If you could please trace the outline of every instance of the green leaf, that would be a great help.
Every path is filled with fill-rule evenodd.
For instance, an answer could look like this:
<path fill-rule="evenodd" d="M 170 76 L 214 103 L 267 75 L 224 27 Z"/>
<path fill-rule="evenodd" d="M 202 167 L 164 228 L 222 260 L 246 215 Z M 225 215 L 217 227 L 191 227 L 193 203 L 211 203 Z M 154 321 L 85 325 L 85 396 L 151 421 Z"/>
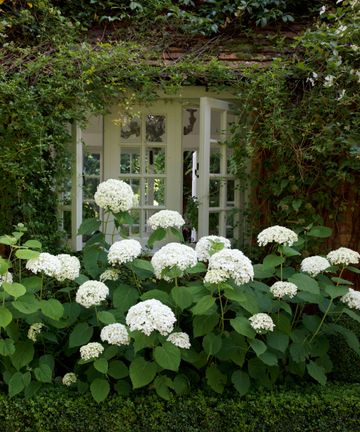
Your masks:
<path fill-rule="evenodd" d="M 220 351 L 222 344 L 222 339 L 220 335 L 216 335 L 213 333 L 208 333 L 203 339 L 203 340 L 202 344 L 205 352 L 209 355 L 214 355 Z"/>
<path fill-rule="evenodd" d="M 97 315 L 99 321 L 103 323 L 104 324 L 109 324 L 116 323 L 116 319 L 112 313 L 108 311 L 99 311 Z"/>
<path fill-rule="evenodd" d="M 148 245 L 151 249 L 156 241 L 160 241 L 164 239 L 166 235 L 166 230 L 163 228 L 157 228 L 157 229 L 153 231 L 148 240 Z"/>
<path fill-rule="evenodd" d="M 122 380 L 118 380 L 114 385 L 114 390 L 121 396 L 128 397 L 131 392 L 131 385 L 128 381 Z"/>
<path fill-rule="evenodd" d="M 336 324 L 327 324 L 325 328 L 329 329 L 333 332 L 341 334 L 344 338 L 350 348 L 354 350 L 359 356 L 360 354 L 360 348 L 359 341 L 355 333 L 352 331 L 343 326 Z"/>
<path fill-rule="evenodd" d="M 324 288 L 324 290 L 330 297 L 334 299 L 334 298 L 339 297 L 345 295 L 348 291 L 348 287 L 329 285 L 327 284 Z"/>
<path fill-rule="evenodd" d="M 152 333 L 148 336 L 139 331 L 135 331 L 131 333 L 134 340 L 134 349 L 135 353 L 143 349 L 143 348 L 152 347 L 156 344 L 155 343 L 157 336 L 155 332 Z"/>
<path fill-rule="evenodd" d="M 247 373 L 240 370 L 238 370 L 233 373 L 231 377 L 231 380 L 234 385 L 235 389 L 238 391 L 241 396 L 243 396 L 249 392 L 250 388 L 250 379 Z"/>
<path fill-rule="evenodd" d="M 138 388 L 143 387 L 152 382 L 155 377 L 157 369 L 156 363 L 147 361 L 142 357 L 137 357 L 132 361 L 130 365 L 129 372 L 130 378 L 134 389 Z"/>
<path fill-rule="evenodd" d="M 176 238 L 180 243 L 182 243 L 184 242 L 184 238 L 182 233 L 181 230 L 178 229 L 174 227 L 170 227 L 170 231 Z"/>
<path fill-rule="evenodd" d="M 181 355 L 180 349 L 171 343 L 169 342 L 164 342 L 161 347 L 156 347 L 154 350 L 154 358 L 158 365 L 164 369 L 166 369 L 174 371 L 178 371 L 179 365 L 180 365 Z"/>
<path fill-rule="evenodd" d="M 285 258 L 272 254 L 267 256 L 266 256 L 263 261 L 263 264 L 264 268 L 274 268 L 284 263 L 285 262 Z"/>
<path fill-rule="evenodd" d="M 296 273 L 289 278 L 288 281 L 294 283 L 299 289 L 300 290 L 308 292 L 314 294 L 319 294 L 320 292 L 319 286 L 316 280 L 307 275 L 300 273 Z"/>
<path fill-rule="evenodd" d="M 109 362 L 108 370 L 108 374 L 112 377 L 116 379 L 121 379 L 126 377 L 129 375 L 129 371 L 127 367 L 122 361 L 118 360 L 113 360 Z"/>
<path fill-rule="evenodd" d="M 0 275 L 3 275 L 8 272 L 8 270 L 10 267 L 10 261 L 5 259 L 0 256 Z"/>
<path fill-rule="evenodd" d="M 63 306 L 58 300 L 51 298 L 48 300 L 40 300 L 40 308 L 43 314 L 48 317 L 56 321 L 60 319 L 63 315 L 64 311 L 64 307 Z"/>
<path fill-rule="evenodd" d="M 20 341 L 15 344 L 15 352 L 14 354 L 10 356 L 13 366 L 18 370 L 27 365 L 33 360 L 34 354 L 34 347 L 31 341 Z"/>
<path fill-rule="evenodd" d="M 249 343 L 252 349 L 253 349 L 257 356 L 259 356 L 265 352 L 267 348 L 266 344 L 262 341 L 258 339 L 254 339 L 249 342 Z"/>
<path fill-rule="evenodd" d="M 91 383 L 90 388 L 90 390 L 92 395 L 94 399 L 97 403 L 104 401 L 108 395 L 110 391 L 110 386 L 107 380 L 99 378 L 97 378 Z"/>
<path fill-rule="evenodd" d="M 299 363 L 305 361 L 305 360 L 307 357 L 307 352 L 305 348 L 303 343 L 295 343 L 295 342 L 290 345 L 290 354 L 295 363 Z"/>
<path fill-rule="evenodd" d="M 124 313 L 128 311 L 128 309 L 136 303 L 139 297 L 139 294 L 136 288 L 123 284 L 116 287 L 113 293 L 113 303 L 114 307 L 118 309 Z"/>
<path fill-rule="evenodd" d="M 331 236 L 332 234 L 332 229 L 328 227 L 322 226 L 313 226 L 307 233 L 308 236 L 322 238 L 326 238 Z"/>
<path fill-rule="evenodd" d="M 104 374 L 106 374 L 108 371 L 108 361 L 104 358 L 99 358 L 94 361 L 93 365 L 95 369 Z"/>
<path fill-rule="evenodd" d="M 97 244 L 93 244 L 95 245 L 88 246 L 84 248 L 83 253 L 83 264 L 86 271 L 93 279 L 97 278 L 99 274 L 100 274 L 102 270 L 100 268 L 98 263 L 100 252 L 100 250 Z"/>
<path fill-rule="evenodd" d="M 23 374 L 20 372 L 15 372 L 10 379 L 8 384 L 9 390 L 9 397 L 13 397 L 23 391 L 25 387 L 25 384 L 23 378 Z"/>
<path fill-rule="evenodd" d="M 16 244 L 17 243 L 17 239 L 8 235 L 2 235 L 4 236 L 0 236 L 0 244 L 3 244 L 11 246 Z"/>
<path fill-rule="evenodd" d="M 262 264 L 256 264 L 253 266 L 254 272 L 254 277 L 257 279 L 264 279 L 272 277 L 275 271 L 275 269 L 266 267 Z"/>
<path fill-rule="evenodd" d="M 39 382 L 50 383 L 51 383 L 52 379 L 52 369 L 46 364 L 40 364 L 38 368 L 37 366 L 34 370 L 34 374 L 36 378 Z"/>
<path fill-rule="evenodd" d="M 173 383 L 174 389 L 177 395 L 183 395 L 189 392 L 190 387 L 188 378 L 184 375 L 182 374 L 178 374 L 174 379 Z"/>
<path fill-rule="evenodd" d="M 331 280 L 337 284 L 349 285 L 353 285 L 353 282 L 347 280 L 342 278 L 336 277 L 332 277 Z"/>
<path fill-rule="evenodd" d="M 285 334 L 275 331 L 271 333 L 268 333 L 266 337 L 267 339 L 267 344 L 272 348 L 284 353 L 286 350 L 288 346 L 289 342 L 289 336 Z"/>
<path fill-rule="evenodd" d="M 148 291 L 141 295 L 141 300 L 156 299 L 169 306 L 172 306 L 172 301 L 168 293 L 158 289 L 152 289 Z"/>
<path fill-rule="evenodd" d="M 90 340 L 93 334 L 93 327 L 90 326 L 86 323 L 79 323 L 77 324 L 76 324 L 71 333 L 69 339 L 69 348 L 71 348 L 81 346 L 87 344 Z"/>
<path fill-rule="evenodd" d="M 12 319 L 12 315 L 10 311 L 5 307 L 4 306 L 0 306 L 0 327 L 6 327 L 11 323 Z"/>
<path fill-rule="evenodd" d="M 8 339 L 0 339 L 0 355 L 5 356 L 10 356 L 14 354 L 15 352 L 15 347 L 14 343 L 12 339 L 6 338 Z"/>
<path fill-rule="evenodd" d="M 297 250 L 285 245 L 279 245 L 279 251 L 281 251 L 283 255 L 288 256 L 286 257 L 298 256 L 302 254 L 298 251 Z"/>
<path fill-rule="evenodd" d="M 207 269 L 205 264 L 201 262 L 198 262 L 195 266 L 187 270 L 186 272 L 189 274 L 205 273 Z"/>
<path fill-rule="evenodd" d="M 246 341 L 244 336 L 240 335 L 234 331 L 224 334 L 222 341 L 222 346 L 220 351 L 215 356 L 222 361 L 227 361 L 231 360 L 233 362 L 237 365 L 241 367 L 243 366 L 248 349 L 248 344 Z"/>
<path fill-rule="evenodd" d="M 141 259 L 137 258 L 130 263 L 136 268 L 141 270 L 145 270 L 153 275 L 154 271 L 153 267 L 150 261 L 143 259 Z"/>
<path fill-rule="evenodd" d="M 188 287 L 184 287 L 180 286 L 180 287 L 175 286 L 171 291 L 171 295 L 175 302 L 177 306 L 179 306 L 182 310 L 187 308 L 192 305 L 193 301 L 193 298 L 191 294 L 191 291 L 186 288 Z"/>
<path fill-rule="evenodd" d="M 347 308 L 344 308 L 344 313 L 348 315 L 350 317 L 358 322 L 360 322 L 360 314 L 357 313 Z"/>
<path fill-rule="evenodd" d="M 42 278 L 38 276 L 29 276 L 31 277 L 23 278 L 22 279 L 22 283 L 26 288 L 29 293 L 30 294 L 40 291 L 42 284 Z"/>
<path fill-rule="evenodd" d="M 360 269 L 357 268 L 353 266 L 347 266 L 347 270 L 348 270 L 357 274 L 360 274 Z"/>
<path fill-rule="evenodd" d="M 98 231 L 100 227 L 101 223 L 101 221 L 97 219 L 93 218 L 89 218 L 91 219 L 85 219 L 81 224 L 78 230 L 78 234 L 81 235 L 90 235 L 96 231 Z"/>
<path fill-rule="evenodd" d="M 42 245 L 40 241 L 36 240 L 28 240 L 22 245 L 25 247 L 35 249 L 41 249 L 42 247 Z"/>
<path fill-rule="evenodd" d="M 161 375 L 156 378 L 154 382 L 154 386 L 157 394 L 162 398 L 166 400 L 170 400 L 171 396 L 170 388 L 173 388 L 173 384 L 170 378 L 164 375 Z"/>
<path fill-rule="evenodd" d="M 20 312 L 25 314 L 28 315 L 32 314 L 38 311 L 40 307 L 40 303 L 35 297 L 33 294 L 26 294 L 17 300 L 12 302 L 12 306 Z"/>
<path fill-rule="evenodd" d="M 31 250 L 29 249 L 18 249 L 15 254 L 15 255 L 17 258 L 26 260 L 35 259 L 40 255 L 40 252 Z"/>
<path fill-rule="evenodd" d="M 240 316 L 239 316 L 234 319 L 230 320 L 230 325 L 234 328 L 236 332 L 242 335 L 246 336 L 250 338 L 254 338 L 256 335 L 256 333 L 253 328 L 252 328 L 248 319 L 244 317 Z"/>
<path fill-rule="evenodd" d="M 191 310 L 192 310 L 193 315 L 202 315 L 206 313 L 215 303 L 215 298 L 209 295 L 205 295 L 207 296 L 202 297 Z"/>
<path fill-rule="evenodd" d="M 223 393 L 224 388 L 227 381 L 227 377 L 218 369 L 216 365 L 210 365 L 206 370 L 206 376 L 207 384 L 216 392 L 220 394 Z"/>
<path fill-rule="evenodd" d="M 306 365 L 307 372 L 308 370 L 309 375 L 322 385 L 325 385 L 327 380 L 324 368 L 323 367 L 318 365 L 315 362 L 311 361 Z"/>
<path fill-rule="evenodd" d="M 267 351 L 257 357 L 264 363 L 269 366 L 276 366 L 278 362 L 277 356 L 275 354 L 268 351 Z"/>
<path fill-rule="evenodd" d="M 193 320 L 193 331 L 194 337 L 202 336 L 207 334 L 213 330 L 214 328 L 218 323 L 219 319 L 219 315 L 217 314 L 212 314 L 214 315 L 199 316 L 195 316 Z"/>
<path fill-rule="evenodd" d="M 5 291 L 10 295 L 16 298 L 23 296 L 26 292 L 26 290 L 25 286 L 19 283 L 9 283 L 5 282 L 2 284 Z"/>

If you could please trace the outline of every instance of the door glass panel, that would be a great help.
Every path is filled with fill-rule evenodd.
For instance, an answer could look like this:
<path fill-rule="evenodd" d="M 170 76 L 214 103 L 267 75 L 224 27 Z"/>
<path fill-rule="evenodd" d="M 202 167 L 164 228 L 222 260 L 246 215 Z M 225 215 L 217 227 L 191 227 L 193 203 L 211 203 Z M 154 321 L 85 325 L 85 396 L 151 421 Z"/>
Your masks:
<path fill-rule="evenodd" d="M 146 118 L 146 140 L 149 142 L 164 142 L 165 140 L 165 116 L 159 115 L 147 115 Z"/>
<path fill-rule="evenodd" d="M 220 149 L 217 147 L 211 149 L 210 160 L 210 174 L 219 174 L 220 172 L 220 164 L 221 158 Z"/>
<path fill-rule="evenodd" d="M 217 212 L 210 212 L 209 215 L 209 235 L 219 235 L 219 213 Z"/>
<path fill-rule="evenodd" d="M 226 164 L 227 168 L 227 174 L 231 175 L 235 175 L 237 171 L 237 167 L 236 162 L 233 157 L 233 152 L 230 150 L 228 150 L 227 153 L 227 160 Z"/>
<path fill-rule="evenodd" d="M 91 175 L 100 176 L 100 153 L 89 153 L 84 155 L 83 162 L 83 173 L 86 177 L 86 175 Z"/>
<path fill-rule="evenodd" d="M 122 142 L 131 143 L 135 143 L 140 142 L 141 138 L 141 121 L 140 117 L 135 117 L 133 118 L 127 118 L 125 119 L 121 128 L 120 134 L 120 138 Z"/>
<path fill-rule="evenodd" d="M 165 149 L 160 147 L 151 147 L 146 150 L 146 155 L 145 159 L 146 171 L 147 174 L 165 174 Z"/>
<path fill-rule="evenodd" d="M 235 181 L 233 180 L 228 180 L 227 183 L 227 192 L 226 197 L 227 195 L 226 205 L 227 207 L 231 207 L 235 205 Z"/>
<path fill-rule="evenodd" d="M 216 140 L 220 140 L 221 138 L 221 112 L 216 110 L 211 110 L 211 139 Z"/>
<path fill-rule="evenodd" d="M 140 147 L 121 147 L 120 170 L 120 174 L 140 174 Z"/>
<path fill-rule="evenodd" d="M 141 202 L 139 201 L 140 195 L 140 179 L 121 179 L 130 185 L 138 202 Z"/>
<path fill-rule="evenodd" d="M 234 211 L 231 211 L 226 214 L 226 238 L 231 239 L 235 238 L 234 237 L 235 219 L 235 215 Z"/>
<path fill-rule="evenodd" d="M 99 213 L 99 208 L 95 203 L 94 201 L 86 201 L 82 203 L 84 204 L 83 205 L 82 209 L 83 213 L 83 219 L 92 218 L 98 218 L 100 217 Z"/>
<path fill-rule="evenodd" d="M 70 239 L 72 234 L 71 230 L 72 220 L 72 215 L 70 210 L 64 210 L 63 213 L 63 228 Z"/>
<path fill-rule="evenodd" d="M 146 178 L 145 181 L 145 205 L 156 206 L 165 206 L 165 179 L 161 178 Z"/>
<path fill-rule="evenodd" d="M 83 181 L 83 195 L 84 199 L 92 200 L 99 184 L 100 183 L 100 179 L 99 178 L 95 178 L 87 177 L 84 176 Z"/>
<path fill-rule="evenodd" d="M 209 187 L 209 207 L 219 207 L 220 203 L 220 180 L 210 180 Z"/>

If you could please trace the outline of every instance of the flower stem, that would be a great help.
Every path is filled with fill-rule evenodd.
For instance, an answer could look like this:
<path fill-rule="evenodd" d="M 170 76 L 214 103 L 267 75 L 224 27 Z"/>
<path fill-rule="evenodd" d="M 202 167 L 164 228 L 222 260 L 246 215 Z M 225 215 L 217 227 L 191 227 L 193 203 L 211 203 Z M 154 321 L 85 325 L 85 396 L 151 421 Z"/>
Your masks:
<path fill-rule="evenodd" d="M 219 326 L 222 333 L 224 330 L 224 307 L 222 301 L 222 296 L 221 291 L 219 285 L 217 285 L 218 292 L 219 296 L 218 295 L 219 300 L 221 313 L 221 317 Z"/>

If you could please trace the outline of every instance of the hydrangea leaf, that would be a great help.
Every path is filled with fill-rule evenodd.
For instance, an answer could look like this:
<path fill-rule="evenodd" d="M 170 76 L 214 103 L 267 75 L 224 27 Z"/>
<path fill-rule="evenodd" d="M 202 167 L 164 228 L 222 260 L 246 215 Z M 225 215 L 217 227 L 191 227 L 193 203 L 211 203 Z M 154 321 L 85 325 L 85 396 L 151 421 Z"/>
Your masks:
<path fill-rule="evenodd" d="M 278 364 L 278 360 L 277 356 L 274 353 L 267 351 L 257 357 L 264 363 L 269 366 L 275 366 Z"/>
<path fill-rule="evenodd" d="M 136 288 L 123 284 L 116 287 L 113 293 L 113 301 L 114 307 L 120 310 L 124 313 L 132 306 L 136 303 L 139 297 L 139 294 Z"/>
<path fill-rule="evenodd" d="M 13 366 L 18 370 L 27 365 L 33 360 L 34 354 L 34 347 L 32 342 L 28 341 L 20 341 L 15 344 L 16 349 L 14 354 L 10 356 Z"/>
<path fill-rule="evenodd" d="M 239 316 L 229 321 L 231 325 L 235 330 L 236 332 L 244 336 L 246 336 L 250 338 L 254 338 L 256 334 L 256 333 L 253 328 L 252 328 L 248 319 L 244 317 L 240 316 Z"/>
<path fill-rule="evenodd" d="M 227 381 L 227 379 L 226 375 L 221 372 L 216 365 L 210 365 L 206 370 L 206 376 L 207 384 L 216 392 L 220 394 L 223 393 L 225 385 Z"/>
<path fill-rule="evenodd" d="M 13 283 L 3 282 L 2 286 L 7 293 L 16 298 L 23 296 L 26 292 L 26 290 L 25 286 L 19 283 Z"/>
<path fill-rule="evenodd" d="M 41 249 L 42 247 L 42 245 L 40 241 L 36 240 L 28 240 L 22 245 L 25 247 L 36 249 Z"/>
<path fill-rule="evenodd" d="M 195 315 L 201 315 L 206 313 L 215 303 L 215 298 L 209 295 L 205 295 L 207 296 L 202 297 L 192 309 L 192 313 Z"/>
<path fill-rule="evenodd" d="M 76 324 L 70 335 L 69 340 L 69 348 L 71 348 L 81 346 L 87 344 L 90 340 L 92 336 L 93 332 L 93 327 L 90 326 L 86 323 L 80 323 Z"/>
<path fill-rule="evenodd" d="M 127 367 L 122 361 L 118 360 L 113 360 L 109 362 L 108 370 L 108 374 L 112 377 L 116 379 L 121 379 L 126 377 L 129 375 L 129 371 Z"/>
<path fill-rule="evenodd" d="M 5 306 L 1 306 L 0 309 L 0 327 L 6 327 L 11 323 L 12 319 L 12 314 Z"/>
<path fill-rule="evenodd" d="M 244 396 L 249 391 L 250 387 L 250 379 L 247 373 L 243 371 L 238 370 L 233 373 L 231 377 L 231 380 L 234 385 L 235 389 L 238 391 L 241 396 Z"/>
<path fill-rule="evenodd" d="M 178 374 L 174 379 L 173 384 L 176 394 L 181 395 L 188 393 L 190 386 L 188 378 L 184 375 L 182 374 Z"/>
<path fill-rule="evenodd" d="M 267 348 L 266 344 L 262 341 L 258 339 L 253 339 L 250 343 L 251 348 L 253 349 L 257 356 L 259 356 L 265 352 Z"/>
<path fill-rule="evenodd" d="M 31 250 L 29 249 L 18 249 L 15 254 L 16 257 L 20 259 L 28 260 L 31 259 L 35 259 L 39 257 L 40 253 L 41 252 Z"/>
<path fill-rule="evenodd" d="M 206 315 L 195 316 L 193 320 L 193 331 L 194 337 L 203 336 L 207 334 L 212 331 L 217 324 L 219 320 L 219 315 L 217 314 L 213 314 L 204 316 Z"/>
<path fill-rule="evenodd" d="M 179 348 L 168 342 L 165 342 L 161 347 L 159 346 L 155 348 L 154 353 L 154 358 L 158 365 L 164 369 L 171 370 L 177 372 L 179 367 L 181 358 L 181 353 Z"/>
<path fill-rule="evenodd" d="M 9 338 L 5 339 L 0 339 L 0 355 L 5 356 L 9 356 L 15 353 L 15 346 L 13 340 Z"/>
<path fill-rule="evenodd" d="M 290 282 L 294 283 L 299 289 L 300 290 L 308 292 L 316 295 L 320 293 L 319 285 L 318 284 L 316 280 L 309 276 L 301 273 L 296 273 L 291 276 L 288 280 Z"/>
<path fill-rule="evenodd" d="M 134 389 L 138 388 L 143 387 L 152 382 L 155 377 L 157 369 L 157 366 L 155 362 L 150 362 L 146 361 L 143 357 L 137 357 L 132 361 L 130 365 L 129 372 L 130 378 Z"/>
<path fill-rule="evenodd" d="M 81 235 L 90 235 L 99 229 L 101 224 L 101 221 L 97 219 L 94 218 L 84 219 L 80 226 L 78 230 L 78 234 Z"/>
<path fill-rule="evenodd" d="M 95 360 L 93 364 L 95 369 L 104 374 L 106 374 L 108 371 L 108 361 L 104 358 L 99 358 Z"/>
<path fill-rule="evenodd" d="M 172 382 L 170 378 L 164 375 L 161 375 L 156 378 L 154 382 L 154 386 L 157 394 L 162 398 L 166 400 L 170 400 L 171 396 L 170 388 L 174 387 Z"/>
<path fill-rule="evenodd" d="M 90 388 L 90 390 L 93 397 L 95 401 L 99 403 L 100 402 L 104 401 L 108 395 L 110 391 L 110 386 L 107 380 L 98 378 L 97 378 L 91 383 Z"/>
<path fill-rule="evenodd" d="M 314 362 L 310 361 L 306 366 L 307 371 L 312 378 L 313 378 L 322 385 L 325 385 L 327 380 L 325 373 L 325 371 L 323 367 L 318 365 Z"/>
<path fill-rule="evenodd" d="M 58 300 L 50 298 L 52 299 L 44 300 L 40 300 L 40 307 L 43 314 L 48 317 L 54 320 L 58 320 L 62 317 L 64 312 L 64 307 Z"/>
<path fill-rule="evenodd" d="M 34 295 L 31 294 L 27 294 L 16 300 L 12 302 L 12 306 L 20 312 L 29 315 L 27 314 L 32 314 L 38 311 L 40 307 L 40 302 L 36 299 Z"/>
<path fill-rule="evenodd" d="M 34 374 L 36 378 L 39 382 L 50 383 L 52 380 L 52 370 L 48 365 L 43 363 L 34 369 Z"/>
<path fill-rule="evenodd" d="M 171 291 L 171 295 L 175 302 L 177 306 L 179 306 L 182 310 L 187 308 L 192 305 L 193 301 L 193 298 L 190 291 L 185 287 L 181 287 L 175 286 Z"/>
<path fill-rule="evenodd" d="M 286 350 L 288 346 L 289 342 L 289 336 L 280 332 L 274 331 L 275 332 L 268 333 L 266 337 L 267 341 L 267 344 L 272 348 L 276 350 L 284 353 Z"/>
<path fill-rule="evenodd" d="M 108 311 L 101 311 L 97 313 L 98 319 L 98 320 L 104 324 L 111 324 L 116 322 L 116 319 L 112 313 Z"/>
<path fill-rule="evenodd" d="M 264 258 L 263 263 L 264 268 L 274 268 L 284 263 L 285 262 L 285 258 L 272 254 L 270 255 L 268 255 Z"/>
<path fill-rule="evenodd" d="M 9 395 L 11 397 L 13 397 L 23 391 L 25 387 L 25 384 L 23 378 L 23 374 L 20 372 L 15 372 L 10 379 L 8 383 Z"/>
<path fill-rule="evenodd" d="M 213 355 L 217 354 L 220 350 L 222 345 L 222 339 L 220 335 L 216 335 L 213 333 L 208 333 L 203 339 L 203 340 L 202 344 L 205 352 L 209 355 Z"/>

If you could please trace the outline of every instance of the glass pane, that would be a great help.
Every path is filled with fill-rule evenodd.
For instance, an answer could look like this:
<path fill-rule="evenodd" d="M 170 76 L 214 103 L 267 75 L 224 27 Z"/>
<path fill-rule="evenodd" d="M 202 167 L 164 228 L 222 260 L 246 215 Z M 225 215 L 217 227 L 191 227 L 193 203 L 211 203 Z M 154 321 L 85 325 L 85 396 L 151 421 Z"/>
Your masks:
<path fill-rule="evenodd" d="M 237 171 L 237 165 L 235 160 L 233 156 L 233 152 L 231 150 L 227 150 L 227 174 L 235 175 Z"/>
<path fill-rule="evenodd" d="M 150 210 L 145 210 L 145 231 L 148 235 L 149 234 L 152 232 L 151 228 L 148 227 L 147 222 L 150 217 L 154 214 L 158 212 L 160 210 L 154 209 Z"/>
<path fill-rule="evenodd" d="M 238 224 L 238 211 L 234 209 L 226 213 L 226 238 L 231 239 L 235 238 L 234 237 L 234 231 Z"/>
<path fill-rule="evenodd" d="M 211 150 L 210 159 L 210 173 L 213 174 L 219 174 L 220 172 L 220 164 L 221 158 L 220 149 L 217 148 L 216 150 L 214 149 Z"/>
<path fill-rule="evenodd" d="M 92 201 L 84 201 L 83 204 L 83 219 L 92 218 L 98 218 L 100 217 L 99 212 L 99 207 Z"/>
<path fill-rule="evenodd" d="M 71 211 L 63 211 L 63 228 L 70 239 L 71 237 Z"/>
<path fill-rule="evenodd" d="M 220 140 L 221 138 L 221 111 L 211 110 L 211 139 Z"/>
<path fill-rule="evenodd" d="M 83 180 L 83 195 L 84 199 L 93 199 L 95 193 L 100 182 L 100 178 L 94 178 L 84 177 Z"/>
<path fill-rule="evenodd" d="M 120 231 L 122 236 L 126 236 L 129 237 L 134 236 L 138 236 L 140 232 L 140 210 L 131 210 L 130 214 L 134 222 L 130 225 L 126 224 L 122 224 L 121 227 Z"/>
<path fill-rule="evenodd" d="M 145 205 L 158 206 L 165 206 L 165 179 L 145 179 Z"/>
<path fill-rule="evenodd" d="M 235 196 L 235 181 L 233 180 L 228 180 L 227 183 L 227 197 L 226 206 L 229 207 L 234 206 Z"/>
<path fill-rule="evenodd" d="M 209 235 L 218 235 L 219 231 L 219 213 L 211 213 L 210 211 L 209 216 Z"/>
<path fill-rule="evenodd" d="M 120 134 L 121 140 L 122 142 L 126 142 L 130 143 L 133 142 L 135 143 L 140 141 L 141 139 L 141 120 L 138 116 L 133 118 L 128 118 L 124 119 L 123 125 L 122 125 Z"/>
<path fill-rule="evenodd" d="M 91 116 L 88 120 L 86 127 L 82 131 L 82 139 L 86 146 L 87 147 L 95 147 L 93 146 L 99 147 L 103 146 L 103 116 Z"/>
<path fill-rule="evenodd" d="M 153 147 L 146 150 L 146 173 L 155 174 L 164 174 L 165 172 L 165 149 L 163 148 L 155 148 Z"/>
<path fill-rule="evenodd" d="M 89 154 L 84 154 L 83 161 L 83 174 L 86 175 L 93 175 L 100 176 L 100 153 L 87 153 Z"/>
<path fill-rule="evenodd" d="M 220 180 L 210 180 L 209 185 L 209 207 L 219 207 L 220 203 Z"/>
<path fill-rule="evenodd" d="M 120 173 L 132 174 L 136 174 L 140 173 L 140 147 L 121 147 L 120 169 Z"/>
<path fill-rule="evenodd" d="M 140 204 L 140 179 L 121 179 L 130 185 L 134 193 L 136 199 L 139 204 Z"/>
<path fill-rule="evenodd" d="M 149 142 L 164 142 L 165 140 L 165 116 L 159 115 L 147 115 L 146 118 L 146 140 Z"/>
<path fill-rule="evenodd" d="M 187 108 L 183 110 L 183 134 L 184 136 L 193 135 L 198 135 L 199 133 L 198 108 Z"/>

